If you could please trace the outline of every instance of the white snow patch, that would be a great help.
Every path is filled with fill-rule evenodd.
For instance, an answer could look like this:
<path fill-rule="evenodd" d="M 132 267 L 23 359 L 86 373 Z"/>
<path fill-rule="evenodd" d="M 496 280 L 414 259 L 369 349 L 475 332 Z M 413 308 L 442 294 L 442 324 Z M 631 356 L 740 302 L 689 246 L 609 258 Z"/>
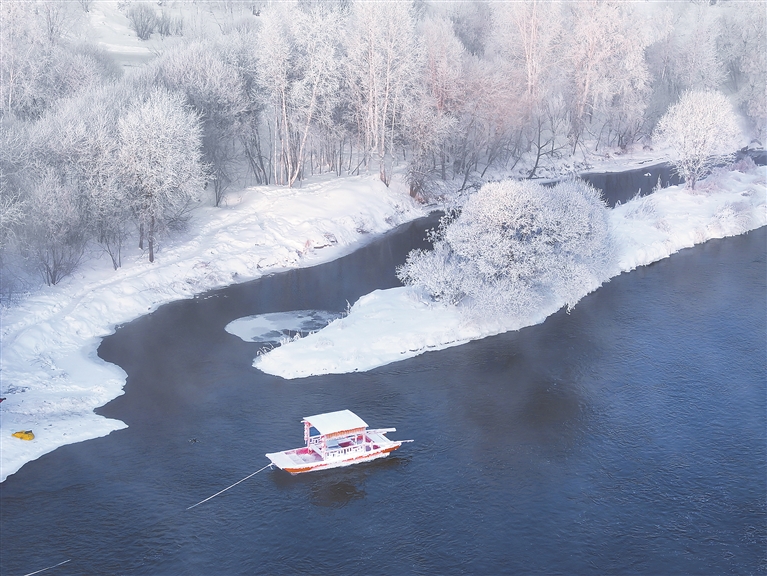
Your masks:
<path fill-rule="evenodd" d="M 415 356 L 428 351 L 441 349 L 506 331 L 540 323 L 563 306 L 564 302 L 550 302 L 539 310 L 531 310 L 526 318 L 467 320 L 457 308 L 433 302 L 413 288 L 407 287 L 374 292 L 359 299 L 351 309 L 348 316 L 309 336 L 291 341 L 255 359 L 254 366 L 267 373 L 287 378 L 295 378 L 321 374 L 363 371 Z M 613 276 L 665 258 L 678 251 L 710 239 L 738 235 L 767 224 L 767 191 L 764 166 L 748 174 L 730 172 L 718 175 L 693 193 L 675 185 L 611 209 L 611 226 L 619 252 Z M 581 296 L 599 287 L 595 285 Z"/>
<path fill-rule="evenodd" d="M 114 272 L 107 257 L 93 260 L 58 285 L 45 288 L 0 312 L 0 396 L 7 398 L 0 405 L 0 482 L 24 464 L 62 445 L 102 436 L 125 427 L 124 423 L 95 415 L 92 410 L 121 395 L 126 376 L 120 368 L 102 361 L 95 352 L 102 338 L 114 331 L 116 325 L 130 321 L 170 301 L 186 298 L 213 288 L 254 279 L 283 269 L 313 265 L 343 256 L 399 224 L 427 214 L 423 208 L 412 201 L 403 183 L 396 181 L 388 188 L 373 176 L 337 178 L 326 176 L 306 181 L 301 189 L 262 187 L 247 189 L 225 208 L 204 207 L 196 211 L 187 233 L 162 246 L 153 265 L 137 248 L 123 255 L 123 267 Z M 36 438 L 28 442 L 11 437 L 12 432 L 32 429 Z"/>

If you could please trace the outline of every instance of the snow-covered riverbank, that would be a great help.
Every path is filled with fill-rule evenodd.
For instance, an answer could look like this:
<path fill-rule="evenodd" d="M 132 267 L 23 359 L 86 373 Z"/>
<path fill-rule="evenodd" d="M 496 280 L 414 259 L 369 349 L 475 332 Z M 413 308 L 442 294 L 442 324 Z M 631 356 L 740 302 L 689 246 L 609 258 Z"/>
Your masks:
<path fill-rule="evenodd" d="M 255 359 L 254 366 L 268 373 L 291 378 L 321 374 L 363 371 L 418 355 L 428 351 L 442 349 L 503 332 L 539 323 L 564 306 L 563 302 L 552 301 L 522 317 L 499 319 L 468 318 L 455 308 L 431 302 L 427 296 L 412 288 L 397 288 L 372 293 L 360 298 L 347 317 L 336 320 L 325 328 L 304 338 L 296 339 Z M 745 174 L 737 171 L 722 173 L 699 184 L 698 190 L 690 192 L 681 187 L 671 187 L 616 207 L 610 211 L 611 228 L 616 240 L 618 254 L 613 276 L 665 258 L 678 251 L 710 239 L 738 235 L 767 224 L 767 191 L 764 166 Z"/>
<path fill-rule="evenodd" d="M 118 367 L 101 361 L 95 354 L 100 341 L 118 325 L 150 312 L 166 302 L 191 297 L 210 289 L 253 279 L 282 270 L 330 261 L 352 251 L 399 224 L 425 215 L 426 209 L 411 200 L 404 185 L 396 182 L 388 189 L 373 176 L 336 178 L 317 177 L 299 189 L 258 187 L 232 194 L 226 208 L 203 207 L 195 213 L 188 232 L 165 243 L 153 265 L 135 248 L 123 255 L 124 267 L 114 272 L 106 256 L 91 261 L 57 286 L 46 287 L 1 312 L 0 396 L 7 398 L 0 405 L 0 482 L 28 462 L 63 445 L 101 436 L 124 427 L 124 423 L 98 416 L 92 410 L 122 394 L 126 374 Z M 359 300 L 349 316 L 314 335 L 274 351 L 258 362 L 272 362 L 283 354 L 295 355 L 296 371 L 283 377 L 366 369 L 542 320 L 560 307 L 553 302 L 550 310 L 539 310 L 522 324 L 496 326 L 468 324 L 456 312 L 443 309 L 404 289 L 375 292 Z M 751 174 L 730 173 L 719 182 L 728 190 L 722 194 L 690 194 L 675 187 L 614 209 L 615 229 L 624 250 L 618 273 L 662 258 L 708 238 L 737 234 L 765 224 L 765 168 Z M 11 437 L 12 432 L 31 429 L 37 437 L 30 443 Z M 633 158 L 619 163 L 622 170 L 649 163 L 647 158 Z"/>
<path fill-rule="evenodd" d="M 119 367 L 101 361 L 95 352 L 102 338 L 114 331 L 114 327 L 150 312 L 166 302 L 190 297 L 210 289 L 253 279 L 284 269 L 313 265 L 340 257 L 398 225 L 426 214 L 425 209 L 412 201 L 405 186 L 396 182 L 388 189 L 375 176 L 337 178 L 329 176 L 316 178 L 299 189 L 259 187 L 232 194 L 225 208 L 206 207 L 196 211 L 187 233 L 170 239 L 152 264 L 136 249 L 123 256 L 123 268 L 113 271 L 107 257 L 93 260 L 58 285 L 45 288 L 1 312 L 0 396 L 7 398 L 0 405 L 0 482 L 27 462 L 63 445 L 101 436 L 124 427 L 124 423 L 95 415 L 93 409 L 122 394 L 126 375 Z M 28 442 L 11 437 L 12 432 L 32 429 L 36 438 Z"/>

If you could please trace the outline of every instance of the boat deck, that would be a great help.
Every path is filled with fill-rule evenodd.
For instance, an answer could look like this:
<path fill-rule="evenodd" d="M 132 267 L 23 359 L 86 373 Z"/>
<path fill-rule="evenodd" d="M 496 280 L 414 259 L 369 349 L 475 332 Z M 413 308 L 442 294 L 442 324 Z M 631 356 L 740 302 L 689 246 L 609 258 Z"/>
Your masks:
<path fill-rule="evenodd" d="M 304 464 L 317 462 L 321 462 L 322 458 L 320 454 L 313 450 L 304 447 L 298 449 L 287 451 L 284 454 L 296 464 Z"/>
<path fill-rule="evenodd" d="M 392 441 L 384 435 L 396 429 L 391 428 L 368 430 L 343 437 L 324 440 L 323 437 L 313 436 L 309 438 L 307 446 L 265 455 L 278 467 L 296 473 L 321 468 L 344 466 L 354 462 L 368 460 L 386 456 L 401 445 L 402 441 Z"/>

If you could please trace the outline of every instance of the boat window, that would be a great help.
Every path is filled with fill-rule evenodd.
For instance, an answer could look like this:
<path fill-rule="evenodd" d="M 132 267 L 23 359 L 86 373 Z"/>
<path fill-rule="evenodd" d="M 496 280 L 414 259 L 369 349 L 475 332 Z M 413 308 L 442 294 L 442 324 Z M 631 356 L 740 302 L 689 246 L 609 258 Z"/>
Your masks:
<path fill-rule="evenodd" d="M 318 431 L 315 427 L 310 427 L 309 433 L 310 437 L 317 436 L 319 436 L 320 435 Z"/>

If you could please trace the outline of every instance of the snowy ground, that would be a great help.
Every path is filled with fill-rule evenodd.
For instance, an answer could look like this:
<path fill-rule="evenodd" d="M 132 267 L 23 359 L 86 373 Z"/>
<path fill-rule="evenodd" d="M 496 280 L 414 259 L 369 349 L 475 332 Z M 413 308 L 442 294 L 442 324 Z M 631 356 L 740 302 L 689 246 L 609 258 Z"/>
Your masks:
<path fill-rule="evenodd" d="M 314 179 L 299 189 L 258 187 L 231 194 L 225 208 L 206 207 L 196 211 L 188 232 L 162 247 L 153 265 L 136 249 L 123 256 L 123 267 L 115 272 L 106 257 L 92 259 L 75 274 L 58 285 L 40 290 L 0 313 L 0 396 L 7 399 L 0 404 L 0 482 L 26 463 L 62 445 L 102 436 L 124 427 L 124 423 L 94 415 L 93 410 L 121 394 L 126 375 L 119 367 L 101 361 L 95 353 L 102 338 L 114 331 L 116 325 L 130 321 L 170 301 L 187 298 L 212 288 L 249 280 L 284 269 L 312 265 L 335 259 L 357 248 L 400 223 L 425 215 L 425 209 L 412 201 L 404 185 L 395 181 L 389 189 L 373 176 L 337 178 L 328 176 Z M 36 438 L 26 442 L 12 437 L 12 432 L 32 429 Z"/>
<path fill-rule="evenodd" d="M 336 320 L 320 331 L 291 341 L 255 359 L 253 365 L 265 372 L 288 378 L 366 370 L 415 356 L 428 351 L 442 349 L 503 332 L 539 323 L 562 307 L 564 302 L 553 302 L 522 317 L 500 320 L 466 317 L 457 308 L 432 302 L 427 296 L 412 288 L 396 288 L 371 293 L 359 299 L 346 317 Z M 611 209 L 611 227 L 618 246 L 618 255 L 613 276 L 665 258 L 678 251 L 710 239 L 737 235 L 767 224 L 767 190 L 764 166 L 745 174 L 736 171 L 721 173 L 700 183 L 695 193 L 679 187 L 671 187 Z"/>

